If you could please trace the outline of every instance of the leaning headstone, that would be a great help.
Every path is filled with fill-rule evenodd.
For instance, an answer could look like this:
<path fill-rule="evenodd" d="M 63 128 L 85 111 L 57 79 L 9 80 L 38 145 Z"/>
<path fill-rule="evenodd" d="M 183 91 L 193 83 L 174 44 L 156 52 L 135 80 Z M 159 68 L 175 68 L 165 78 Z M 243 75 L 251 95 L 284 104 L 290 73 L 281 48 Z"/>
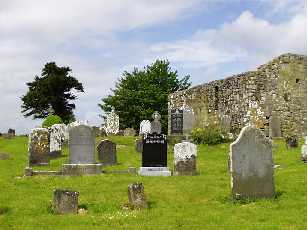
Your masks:
<path fill-rule="evenodd" d="M 271 141 L 267 138 L 264 135 L 260 130 L 254 127 L 248 126 L 242 129 L 236 141 L 230 145 L 229 161 L 229 165 L 231 177 L 231 183 L 232 195 L 234 199 L 272 198 L 275 192 L 273 163 L 272 148 Z"/>
<path fill-rule="evenodd" d="M 303 146 L 302 144 L 301 151 L 301 159 L 305 164 L 307 161 L 307 136 L 305 136 L 304 139 L 305 141 Z"/>
<path fill-rule="evenodd" d="M 53 205 L 54 212 L 60 214 L 77 214 L 78 212 L 78 199 L 79 193 L 75 191 L 65 190 L 60 189 L 56 189 L 54 192 Z"/>
<path fill-rule="evenodd" d="M 148 208 L 148 204 L 146 199 L 144 191 L 144 187 L 142 183 L 134 183 L 128 185 L 128 196 L 129 202 L 132 207 L 136 209 L 144 209 Z"/>
<path fill-rule="evenodd" d="M 197 173 L 196 163 L 197 153 L 197 146 L 194 144 L 187 141 L 183 141 L 182 143 L 177 143 L 179 144 L 174 145 L 174 175 L 196 175 Z"/>
<path fill-rule="evenodd" d="M 103 165 L 115 165 L 117 164 L 116 149 L 116 145 L 114 142 L 107 140 L 102 140 L 97 147 L 99 161 L 103 163 Z"/>
<path fill-rule="evenodd" d="M 171 112 L 171 134 L 183 134 L 183 110 L 179 109 L 172 109 Z"/>
<path fill-rule="evenodd" d="M 133 128 L 126 128 L 124 131 L 124 136 L 135 136 L 136 132 Z"/>
<path fill-rule="evenodd" d="M 156 134 L 148 134 L 144 136 L 143 144 L 142 159 L 142 166 L 139 171 L 139 175 L 144 176 L 169 176 L 172 174 L 171 173 L 167 167 L 167 144 L 166 135 L 162 134 L 158 134 L 154 133 Z"/>
<path fill-rule="evenodd" d="M 139 134 L 142 135 L 146 134 L 151 133 L 151 122 L 148 120 L 142 120 L 140 124 L 140 129 Z"/>
<path fill-rule="evenodd" d="M 51 126 L 49 130 L 50 132 L 50 156 L 51 158 L 55 158 L 61 156 L 62 154 L 62 145 L 65 140 L 65 125 L 63 124 L 55 124 Z"/>
<path fill-rule="evenodd" d="M 160 124 L 161 115 L 156 111 L 155 111 L 152 116 L 153 120 L 151 123 L 151 134 L 157 133 L 155 134 L 161 134 L 161 122 Z"/>
<path fill-rule="evenodd" d="M 72 175 L 93 174 L 97 174 L 101 173 L 101 164 L 95 164 L 95 137 L 93 131 L 91 127 L 86 125 L 79 125 L 73 127 L 69 129 L 69 164 L 63 164 L 63 175 Z"/>
<path fill-rule="evenodd" d="M 136 151 L 141 153 L 143 150 L 143 139 L 136 139 L 135 141 L 135 145 Z"/>
<path fill-rule="evenodd" d="M 32 129 L 29 138 L 28 150 L 29 154 L 29 166 L 41 165 L 45 165 L 49 164 L 50 159 L 49 158 L 50 145 L 49 142 L 49 134 L 48 129 L 44 128 L 34 128 L 36 129 Z"/>
<path fill-rule="evenodd" d="M 106 121 L 106 125 L 105 129 L 107 134 L 109 135 L 110 134 L 118 134 L 119 130 L 119 117 L 115 112 L 114 107 L 111 112 L 108 115 L 107 113 Z"/>

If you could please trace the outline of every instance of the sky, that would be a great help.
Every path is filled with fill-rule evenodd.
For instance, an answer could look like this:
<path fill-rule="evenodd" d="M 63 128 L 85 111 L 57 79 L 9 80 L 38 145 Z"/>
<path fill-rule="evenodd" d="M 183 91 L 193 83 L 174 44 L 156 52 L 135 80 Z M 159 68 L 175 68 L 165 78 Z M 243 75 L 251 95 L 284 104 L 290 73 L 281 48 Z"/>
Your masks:
<path fill-rule="evenodd" d="M 10 128 L 16 129 L 18 134 L 28 133 L 30 129 L 40 125 L 42 121 L 24 117 L 21 112 L 21 98 L 28 90 L 26 83 L 33 81 L 35 75 L 40 75 L 43 67 L 47 62 L 55 61 L 58 66 L 70 66 L 72 73 L 83 85 L 86 93 L 77 93 L 75 116 L 79 120 L 87 121 L 94 126 L 103 123 L 99 115 L 103 113 L 97 105 L 103 97 L 107 96 L 124 71 L 132 71 L 134 67 L 141 68 L 152 63 L 157 59 L 168 59 L 173 70 L 177 70 L 180 77 L 191 74 L 192 86 L 223 78 L 246 71 L 253 70 L 275 57 L 285 53 L 307 54 L 307 0 L 145 0 L 60 0 L 0 0 L 0 132 L 5 132 Z"/>

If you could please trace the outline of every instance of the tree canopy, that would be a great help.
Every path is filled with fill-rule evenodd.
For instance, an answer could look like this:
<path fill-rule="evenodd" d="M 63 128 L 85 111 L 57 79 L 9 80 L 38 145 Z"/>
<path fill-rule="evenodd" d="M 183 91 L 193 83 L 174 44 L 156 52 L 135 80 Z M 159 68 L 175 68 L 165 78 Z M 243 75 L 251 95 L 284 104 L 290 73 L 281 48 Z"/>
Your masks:
<path fill-rule="evenodd" d="M 53 114 L 59 116 L 66 124 L 74 119 L 73 109 L 75 109 L 75 104 L 71 102 L 77 98 L 71 91 L 73 89 L 80 92 L 84 92 L 83 86 L 77 79 L 70 75 L 71 69 L 68 67 L 61 67 L 57 66 L 55 62 L 51 62 L 46 64 L 42 70 L 41 76 L 36 76 L 33 82 L 26 83 L 29 89 L 27 93 L 21 97 L 23 103 L 21 107 L 25 117 L 33 116 L 35 119 L 40 118 L 44 118 L 48 116 L 50 110 L 53 110 Z"/>
<path fill-rule="evenodd" d="M 168 95 L 178 90 L 182 90 L 188 88 L 191 84 L 189 75 L 179 79 L 177 71 L 172 71 L 168 60 L 157 60 L 152 64 L 141 70 L 136 68 L 130 73 L 126 71 L 122 74 L 122 77 L 118 79 L 114 89 L 111 89 L 114 95 L 109 95 L 102 99 L 102 103 L 98 104 L 103 111 L 109 112 L 113 106 L 120 119 L 120 129 L 131 127 L 138 130 L 140 122 L 145 119 L 150 120 L 153 112 L 158 111 L 161 115 L 161 121 L 163 132 L 167 131 L 168 99 Z"/>

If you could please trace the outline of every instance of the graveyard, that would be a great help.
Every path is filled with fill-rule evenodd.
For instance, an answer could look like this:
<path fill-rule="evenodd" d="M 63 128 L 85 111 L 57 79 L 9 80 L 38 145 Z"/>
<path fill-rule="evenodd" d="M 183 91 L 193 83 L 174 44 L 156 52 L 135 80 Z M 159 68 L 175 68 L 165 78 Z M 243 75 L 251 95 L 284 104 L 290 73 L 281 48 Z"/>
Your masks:
<path fill-rule="evenodd" d="M 117 229 L 240 229 L 304 229 L 306 225 L 305 218 L 307 189 L 306 188 L 306 165 L 300 159 L 300 148 L 287 149 L 283 139 L 274 139 L 272 146 L 275 166 L 274 172 L 275 186 L 275 196 L 271 199 L 235 200 L 231 199 L 230 177 L 227 164 L 230 142 L 214 146 L 198 145 L 197 166 L 197 175 L 193 176 L 147 177 L 135 174 L 119 173 L 130 167 L 141 167 L 141 154 L 135 150 L 135 137 L 112 135 L 107 138 L 117 144 L 117 165 L 103 167 L 104 173 L 97 175 L 69 176 L 49 176 L 41 175 L 29 177 L 24 177 L 24 169 L 28 163 L 28 137 L 20 136 L 9 139 L 0 137 L 0 153 L 6 153 L 10 156 L 0 161 L 0 179 L 1 183 L 0 210 L 0 229 Z M 53 191 L 58 188 L 64 188 L 79 191 L 79 206 L 83 211 L 76 214 L 64 215 L 54 214 L 51 207 Z M 127 191 L 127 186 L 135 182 L 143 183 L 146 197 L 148 201 L 148 209 L 132 210 L 126 207 L 128 202 Z M 68 148 L 66 144 L 63 149 L 62 157 L 51 160 L 49 166 L 33 166 L 37 170 L 56 170 L 68 160 Z M 168 144 L 168 167 L 173 171 L 173 146 Z M 104 138 L 100 137 L 96 139 L 96 145 Z"/>

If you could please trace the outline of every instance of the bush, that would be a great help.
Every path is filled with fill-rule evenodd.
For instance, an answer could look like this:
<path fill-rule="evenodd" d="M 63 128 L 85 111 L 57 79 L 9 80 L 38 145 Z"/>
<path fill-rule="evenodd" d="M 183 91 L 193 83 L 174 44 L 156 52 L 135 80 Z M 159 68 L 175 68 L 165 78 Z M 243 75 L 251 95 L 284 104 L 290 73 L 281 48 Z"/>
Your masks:
<path fill-rule="evenodd" d="M 43 128 L 47 128 L 50 127 L 55 124 L 62 124 L 63 122 L 61 118 L 62 117 L 60 117 L 56 115 L 50 115 L 43 121 L 42 126 Z"/>
<path fill-rule="evenodd" d="M 209 126 L 205 128 L 197 128 L 193 129 L 191 133 L 192 139 L 195 144 L 203 144 L 214 145 L 226 142 L 227 140 L 222 134 L 219 128 L 217 127 L 211 126 Z"/>

